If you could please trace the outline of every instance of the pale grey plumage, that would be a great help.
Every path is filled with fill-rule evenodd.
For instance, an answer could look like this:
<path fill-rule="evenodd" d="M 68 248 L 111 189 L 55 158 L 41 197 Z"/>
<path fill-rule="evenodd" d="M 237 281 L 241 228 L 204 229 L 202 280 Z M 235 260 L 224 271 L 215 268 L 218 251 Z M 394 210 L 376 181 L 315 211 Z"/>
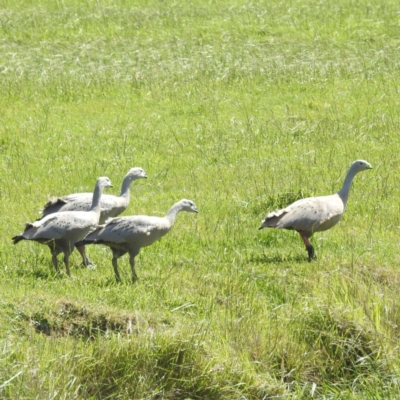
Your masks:
<path fill-rule="evenodd" d="M 147 178 L 146 172 L 141 168 L 135 167 L 130 169 L 123 179 L 119 196 L 103 194 L 100 202 L 101 212 L 99 224 L 103 224 L 109 218 L 118 216 L 125 211 L 129 204 L 130 200 L 130 186 L 133 181 L 139 179 Z M 44 217 L 56 212 L 75 211 L 86 211 L 90 209 L 92 203 L 93 193 L 76 193 L 52 199 L 47 203 L 46 203 L 42 212 Z M 89 259 L 86 255 L 85 248 L 83 247 L 78 248 L 82 256 L 82 263 L 91 267 L 94 267 Z"/>
<path fill-rule="evenodd" d="M 309 255 L 309 260 L 315 257 L 314 249 L 308 239 L 316 232 L 328 230 L 338 223 L 343 216 L 347 203 L 350 189 L 354 176 L 359 172 L 372 168 L 370 164 L 363 160 L 356 160 L 351 166 L 347 174 L 342 187 L 338 193 L 328 196 L 312 197 L 299 200 L 285 208 L 268 213 L 262 223 L 260 229 L 269 227 L 279 229 L 283 229 L 296 230 L 301 235 Z"/>
<path fill-rule="evenodd" d="M 120 282 L 120 277 L 117 264 L 117 259 L 126 253 L 130 254 L 130 262 L 132 274 L 132 279 L 136 281 L 137 277 L 134 266 L 135 264 L 135 258 L 139 253 L 141 248 L 150 245 L 168 233 L 173 225 L 177 214 L 181 211 L 193 212 L 198 213 L 197 208 L 193 202 L 189 200 L 183 199 L 171 207 L 166 216 L 162 217 L 148 216 L 140 215 L 114 218 L 107 221 L 105 225 L 100 226 L 94 231 L 85 237 L 85 239 L 75 245 L 79 246 L 89 244 L 103 244 L 111 248 L 113 255 L 112 262 L 116 279 Z"/>
<path fill-rule="evenodd" d="M 92 203 L 89 211 L 68 211 L 56 213 L 48 215 L 43 218 L 32 223 L 27 223 L 24 232 L 12 238 L 15 244 L 22 240 L 33 240 L 49 246 L 52 256 L 52 261 L 58 273 L 59 271 L 57 255 L 62 252 L 64 253 L 64 261 L 66 268 L 66 272 L 70 277 L 69 257 L 74 249 L 76 242 L 84 238 L 87 234 L 98 226 L 100 215 L 100 201 L 104 188 L 108 187 L 112 187 L 111 181 L 106 177 L 101 177 L 97 180 L 92 199 Z M 85 254 L 81 252 L 83 258 Z"/>
<path fill-rule="evenodd" d="M 109 218 L 118 216 L 125 211 L 129 204 L 130 200 L 130 186 L 133 181 L 137 179 L 147 178 L 145 171 L 141 168 L 136 167 L 130 169 L 123 179 L 119 196 L 104 194 L 101 198 L 100 204 L 101 208 L 100 224 L 102 224 Z M 52 199 L 47 203 L 46 203 L 42 211 L 44 216 L 57 212 L 72 211 L 88 211 L 90 208 L 92 203 L 93 193 L 76 193 Z"/>

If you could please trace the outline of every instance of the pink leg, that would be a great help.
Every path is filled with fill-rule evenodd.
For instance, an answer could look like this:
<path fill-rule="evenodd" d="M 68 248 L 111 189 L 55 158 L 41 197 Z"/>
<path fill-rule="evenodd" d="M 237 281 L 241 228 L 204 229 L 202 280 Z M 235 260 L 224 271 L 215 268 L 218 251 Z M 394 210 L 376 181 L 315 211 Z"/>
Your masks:
<path fill-rule="evenodd" d="M 298 231 L 305 245 L 309 257 L 309 261 L 316 258 L 315 252 L 313 247 L 310 242 L 305 232 L 303 231 Z"/>

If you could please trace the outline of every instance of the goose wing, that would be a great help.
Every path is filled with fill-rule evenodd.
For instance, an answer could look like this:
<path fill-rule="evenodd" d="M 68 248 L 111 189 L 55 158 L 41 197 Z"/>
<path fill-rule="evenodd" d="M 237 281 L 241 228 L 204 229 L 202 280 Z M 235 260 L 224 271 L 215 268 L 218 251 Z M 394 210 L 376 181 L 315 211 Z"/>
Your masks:
<path fill-rule="evenodd" d="M 50 199 L 45 205 L 42 212 L 45 216 L 56 212 L 73 211 L 88 211 L 91 207 L 93 195 L 92 193 L 77 193 L 61 197 Z"/>
<path fill-rule="evenodd" d="M 165 229 L 163 224 L 162 218 L 146 216 L 132 216 L 130 217 L 120 217 L 107 220 L 106 224 L 99 227 L 85 238 L 85 241 L 96 241 L 106 243 L 137 243 L 141 247 L 152 243 L 164 234 Z"/>
<path fill-rule="evenodd" d="M 52 214 L 30 224 L 27 223 L 23 236 L 28 239 L 71 239 L 69 238 L 78 240 L 84 237 L 88 232 L 97 226 L 96 216 L 91 213 L 76 211 L 74 212 L 63 212 Z"/>
<path fill-rule="evenodd" d="M 297 201 L 284 209 L 275 211 L 268 214 L 265 220 L 271 226 L 280 229 L 290 229 L 307 232 L 314 232 L 328 229 L 336 224 L 342 216 L 344 211 L 344 206 L 339 196 L 335 194 L 336 195 L 306 198 Z"/>

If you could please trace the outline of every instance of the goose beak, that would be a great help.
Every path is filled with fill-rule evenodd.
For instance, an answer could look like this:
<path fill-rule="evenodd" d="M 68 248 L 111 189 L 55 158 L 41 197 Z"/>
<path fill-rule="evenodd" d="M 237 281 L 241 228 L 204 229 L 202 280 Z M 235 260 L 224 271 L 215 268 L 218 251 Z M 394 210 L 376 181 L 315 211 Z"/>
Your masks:
<path fill-rule="evenodd" d="M 260 230 L 261 230 L 265 228 L 265 226 L 263 225 L 265 221 L 266 220 L 262 220 L 261 222 L 261 226 L 257 229 Z"/>

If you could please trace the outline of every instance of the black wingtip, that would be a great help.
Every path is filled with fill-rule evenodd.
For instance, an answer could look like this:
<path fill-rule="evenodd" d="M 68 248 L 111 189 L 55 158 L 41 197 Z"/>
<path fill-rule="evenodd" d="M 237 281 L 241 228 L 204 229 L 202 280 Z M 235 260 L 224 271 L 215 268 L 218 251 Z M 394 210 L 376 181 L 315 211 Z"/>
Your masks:
<path fill-rule="evenodd" d="M 85 239 L 75 243 L 75 247 L 79 247 L 84 245 L 95 244 L 100 244 L 104 242 L 101 240 L 89 240 Z"/>
<path fill-rule="evenodd" d="M 13 243 L 14 244 L 16 244 L 22 240 L 24 240 L 24 237 L 20 235 L 19 235 L 12 237 Z"/>

